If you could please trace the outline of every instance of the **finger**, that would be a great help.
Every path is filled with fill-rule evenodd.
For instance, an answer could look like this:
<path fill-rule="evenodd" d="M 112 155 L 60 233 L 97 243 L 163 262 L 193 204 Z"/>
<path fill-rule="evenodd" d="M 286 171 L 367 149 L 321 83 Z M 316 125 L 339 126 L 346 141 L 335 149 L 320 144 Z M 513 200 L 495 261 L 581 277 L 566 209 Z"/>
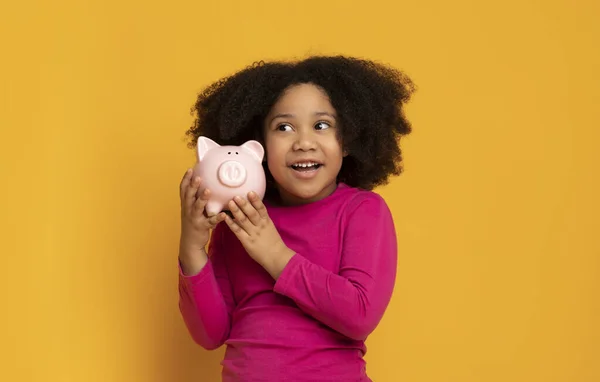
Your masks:
<path fill-rule="evenodd" d="M 195 201 L 193 205 L 194 205 L 194 212 L 197 213 L 204 214 L 204 209 L 209 199 L 210 195 L 210 190 L 207 188 L 202 191 L 200 195 Z"/>
<path fill-rule="evenodd" d="M 253 225 L 257 225 L 260 223 L 261 217 L 252 204 L 237 195 L 234 199 L 235 202 L 242 211 L 247 217 Z"/>
<path fill-rule="evenodd" d="M 229 216 L 225 215 L 225 221 L 231 230 L 241 242 L 244 242 L 249 236 L 247 232 L 243 229 L 232 219 Z"/>
<path fill-rule="evenodd" d="M 250 192 L 248 195 L 248 199 L 261 218 L 268 218 L 268 212 L 265 205 L 259 197 L 255 192 Z"/>
<path fill-rule="evenodd" d="M 192 177 L 192 169 L 187 169 L 180 183 L 180 198 L 183 203 L 185 192 L 185 191 L 188 187 Z"/>
<path fill-rule="evenodd" d="M 229 201 L 229 208 L 237 225 L 248 233 L 250 233 L 252 224 L 244 212 L 242 211 L 234 200 Z"/>
<path fill-rule="evenodd" d="M 210 228 L 212 228 L 216 227 L 217 224 L 225 220 L 226 215 L 227 217 L 226 213 L 222 212 L 220 213 L 215 215 L 208 218 L 208 223 L 210 226 Z"/>
<path fill-rule="evenodd" d="M 193 178 L 189 184 L 185 192 L 185 199 L 184 204 L 189 208 L 191 207 L 196 199 L 196 194 L 198 189 L 201 182 L 200 178 L 198 177 L 193 177 Z"/>

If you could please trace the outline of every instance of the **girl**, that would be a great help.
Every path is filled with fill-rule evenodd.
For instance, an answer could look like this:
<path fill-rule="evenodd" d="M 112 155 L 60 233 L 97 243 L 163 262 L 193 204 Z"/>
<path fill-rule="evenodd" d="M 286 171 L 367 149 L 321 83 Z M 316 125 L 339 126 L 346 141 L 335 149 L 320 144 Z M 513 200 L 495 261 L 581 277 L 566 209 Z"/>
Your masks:
<path fill-rule="evenodd" d="M 192 179 L 191 170 L 187 171 L 180 185 L 181 211 L 181 233 L 179 253 L 179 278 L 180 310 L 191 337 L 206 350 L 226 345 L 222 374 L 222 381 L 370 381 L 363 357 L 366 351 L 365 340 L 381 320 L 392 295 L 396 273 L 397 244 L 393 220 L 385 201 L 371 190 L 402 171 L 399 138 L 412 130 L 401 109 L 414 90 L 412 82 L 399 71 L 368 61 L 344 57 L 313 57 L 294 63 L 259 63 L 212 85 L 199 95 L 195 108 L 198 116 L 189 131 L 191 149 L 200 135 L 207 136 L 222 145 L 242 143 L 250 139 L 258 139 L 265 147 L 264 167 L 268 182 L 266 195 L 262 202 L 252 191 L 247 200 L 237 197 L 228 204 L 230 215 L 223 212 L 209 217 L 203 210 L 211 190 L 199 189 L 201 179 Z"/>

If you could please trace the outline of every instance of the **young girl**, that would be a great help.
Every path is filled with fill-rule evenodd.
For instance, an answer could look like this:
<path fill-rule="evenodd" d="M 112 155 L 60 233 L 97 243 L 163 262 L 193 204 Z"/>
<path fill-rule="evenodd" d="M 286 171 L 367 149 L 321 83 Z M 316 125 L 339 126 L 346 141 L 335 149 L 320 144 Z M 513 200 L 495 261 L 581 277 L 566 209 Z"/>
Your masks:
<path fill-rule="evenodd" d="M 211 190 L 199 189 L 201 179 L 193 179 L 188 169 L 180 185 L 182 226 L 179 253 L 179 286 L 181 314 L 193 339 L 206 350 L 226 345 L 222 374 L 222 381 L 369 381 L 364 360 L 366 338 L 378 325 L 391 298 L 396 274 L 397 243 L 392 216 L 384 200 L 371 190 L 402 171 L 399 138 L 412 129 L 401 111 L 414 90 L 411 81 L 401 72 L 369 61 L 343 57 L 312 57 L 299 62 L 259 63 L 212 85 L 199 95 L 195 108 L 198 117 L 188 132 L 192 149 L 200 135 L 209 137 L 222 145 L 239 145 L 250 139 L 258 139 L 265 147 L 264 169 L 268 179 L 266 195 L 262 201 L 252 192 L 247 195 L 248 202 L 238 196 L 227 205 L 232 217 L 223 212 L 209 217 L 203 210 Z"/>

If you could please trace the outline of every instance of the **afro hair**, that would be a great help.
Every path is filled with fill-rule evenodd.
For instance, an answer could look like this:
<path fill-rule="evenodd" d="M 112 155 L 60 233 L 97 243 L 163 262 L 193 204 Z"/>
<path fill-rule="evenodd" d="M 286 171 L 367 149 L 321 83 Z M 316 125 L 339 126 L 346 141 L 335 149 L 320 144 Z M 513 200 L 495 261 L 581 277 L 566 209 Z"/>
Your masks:
<path fill-rule="evenodd" d="M 390 176 L 399 175 L 403 171 L 400 138 L 411 132 L 411 126 L 404 114 L 403 107 L 409 100 L 415 89 L 413 82 L 401 71 L 372 61 L 342 56 L 313 56 L 303 60 L 290 62 L 258 62 L 205 88 L 198 96 L 192 111 L 196 116 L 193 124 L 186 133 L 190 140 L 188 146 L 194 148 L 199 136 L 205 136 L 223 145 L 240 145 L 249 139 L 255 139 L 264 144 L 263 133 L 264 119 L 285 90 L 296 84 L 309 83 L 321 88 L 327 95 L 338 116 L 340 129 L 340 142 L 347 155 L 344 159 L 337 180 L 351 186 L 368 190 L 388 183 Z M 274 191 L 273 180 L 265 161 L 263 165 L 267 178 L 267 195 Z"/>

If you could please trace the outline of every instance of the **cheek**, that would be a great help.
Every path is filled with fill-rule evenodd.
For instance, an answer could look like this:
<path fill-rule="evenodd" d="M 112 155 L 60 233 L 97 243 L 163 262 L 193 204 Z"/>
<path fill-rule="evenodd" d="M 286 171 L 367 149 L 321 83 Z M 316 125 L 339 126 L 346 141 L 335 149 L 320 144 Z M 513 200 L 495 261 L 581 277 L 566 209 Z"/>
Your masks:
<path fill-rule="evenodd" d="M 281 149 L 281 148 L 276 142 L 272 141 L 266 141 L 265 146 L 267 164 L 272 172 L 280 165 L 285 163 L 285 158 L 284 154 Z"/>
<path fill-rule="evenodd" d="M 277 162 L 276 158 L 275 158 L 272 156 L 268 156 L 267 159 L 267 165 L 271 173 L 276 173 L 278 169 Z"/>
<path fill-rule="evenodd" d="M 275 182 L 278 183 L 282 182 L 283 180 L 285 170 L 284 165 L 285 167 L 285 158 L 282 158 L 280 154 L 275 150 L 268 152 L 269 154 L 266 158 L 266 164 L 269 171 Z"/>
<path fill-rule="evenodd" d="M 343 150 L 339 142 L 335 141 L 336 142 L 331 142 L 328 146 L 328 153 L 332 160 L 333 159 L 340 162 L 343 160 L 344 154 Z"/>

